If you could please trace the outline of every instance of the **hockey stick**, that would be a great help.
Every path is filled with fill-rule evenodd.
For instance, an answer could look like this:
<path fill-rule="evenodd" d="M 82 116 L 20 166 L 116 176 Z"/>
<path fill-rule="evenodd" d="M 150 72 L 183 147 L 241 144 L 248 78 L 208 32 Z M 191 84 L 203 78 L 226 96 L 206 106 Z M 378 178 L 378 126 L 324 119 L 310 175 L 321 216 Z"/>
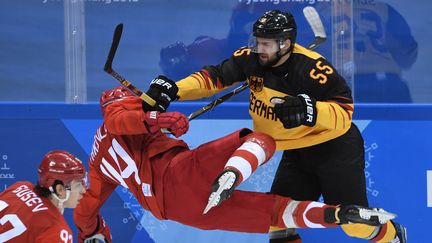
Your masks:
<path fill-rule="evenodd" d="M 311 6 L 306 6 L 303 10 L 304 15 L 314 34 L 315 38 L 313 43 L 308 46 L 308 49 L 313 50 L 319 45 L 325 41 L 327 37 L 326 36 L 325 30 L 319 15 L 315 8 Z"/>
<path fill-rule="evenodd" d="M 119 45 L 123 29 L 123 24 L 118 24 L 115 29 L 111 46 L 106 62 L 104 66 L 104 71 L 111 75 L 113 77 L 117 80 L 124 86 L 134 93 L 151 106 L 155 106 L 156 103 L 154 99 L 153 99 L 145 93 L 143 92 L 132 84 L 122 76 L 114 70 L 113 71 L 112 65 L 115 54 Z"/>
<path fill-rule="evenodd" d="M 308 47 L 309 50 L 313 50 L 326 40 L 326 34 L 321 20 L 315 8 L 310 6 L 308 6 L 303 9 L 303 12 L 310 26 L 313 31 L 315 38 L 314 40 Z M 246 81 L 245 83 L 231 91 L 213 101 L 196 111 L 190 114 L 188 117 L 189 120 L 192 120 L 201 115 L 212 109 L 216 106 L 224 102 L 233 96 L 236 95 L 249 87 L 249 85 Z"/>

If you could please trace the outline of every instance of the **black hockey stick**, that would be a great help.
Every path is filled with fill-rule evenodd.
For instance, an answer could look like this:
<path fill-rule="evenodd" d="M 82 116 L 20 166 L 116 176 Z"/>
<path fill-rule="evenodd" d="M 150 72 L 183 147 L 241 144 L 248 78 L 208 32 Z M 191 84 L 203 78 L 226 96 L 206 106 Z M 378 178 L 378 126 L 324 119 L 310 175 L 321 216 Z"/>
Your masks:
<path fill-rule="evenodd" d="M 192 120 L 201 115 L 212 109 L 216 106 L 224 102 L 233 96 L 243 91 L 249 87 L 249 84 L 246 82 L 231 91 L 220 97 L 214 100 L 198 110 L 188 115 L 188 119 L 191 120 Z"/>
<path fill-rule="evenodd" d="M 324 28 L 321 20 L 315 8 L 308 6 L 303 9 L 303 12 L 308 22 L 314 33 L 315 39 L 308 47 L 309 50 L 313 50 L 326 40 L 326 36 Z M 224 102 L 233 96 L 236 95 L 249 87 L 249 85 L 246 81 L 245 83 L 231 91 L 213 101 L 196 111 L 190 114 L 188 117 L 189 120 L 192 120 L 201 115 L 212 109 L 216 106 Z"/>
<path fill-rule="evenodd" d="M 134 93 L 151 106 L 155 106 L 156 103 L 154 99 L 153 99 L 145 93 L 140 90 L 118 73 L 114 70 L 113 71 L 112 65 L 115 54 L 119 45 L 123 29 L 123 24 L 118 24 L 115 29 L 111 46 L 106 62 L 104 66 L 104 71 L 111 75 L 113 77 L 117 80 L 124 86 Z"/>

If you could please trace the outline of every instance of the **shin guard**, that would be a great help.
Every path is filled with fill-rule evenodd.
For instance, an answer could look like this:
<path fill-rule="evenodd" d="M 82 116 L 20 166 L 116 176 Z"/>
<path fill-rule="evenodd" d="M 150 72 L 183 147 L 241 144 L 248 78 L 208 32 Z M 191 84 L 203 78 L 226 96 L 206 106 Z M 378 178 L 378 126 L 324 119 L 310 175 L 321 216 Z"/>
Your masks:
<path fill-rule="evenodd" d="M 260 166 L 266 163 L 273 155 L 275 151 L 276 145 L 274 140 L 270 136 L 263 133 L 257 132 L 253 132 L 242 138 L 243 143 L 233 154 L 225 166 L 224 170 L 230 169 L 236 171 L 240 176 L 238 184 L 245 180 Z"/>

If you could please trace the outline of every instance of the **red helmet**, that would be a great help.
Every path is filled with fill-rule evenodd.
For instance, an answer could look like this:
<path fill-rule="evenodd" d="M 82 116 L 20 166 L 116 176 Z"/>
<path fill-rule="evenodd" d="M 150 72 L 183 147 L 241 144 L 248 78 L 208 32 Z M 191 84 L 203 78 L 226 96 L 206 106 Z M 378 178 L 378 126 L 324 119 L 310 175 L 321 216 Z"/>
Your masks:
<path fill-rule="evenodd" d="M 117 100 L 125 99 L 123 98 L 134 96 L 134 95 L 131 91 L 126 88 L 122 86 L 119 86 L 115 88 L 110 90 L 108 90 L 103 92 L 100 97 L 100 104 L 102 112 L 104 112 L 104 108 Z"/>
<path fill-rule="evenodd" d="M 77 158 L 71 154 L 65 151 L 59 150 L 55 150 L 47 153 L 42 160 L 38 170 L 39 178 L 39 185 L 46 188 L 50 188 L 54 184 L 55 180 L 61 181 L 64 185 L 68 185 L 74 180 L 86 180 L 86 173 L 85 168 L 82 162 Z"/>

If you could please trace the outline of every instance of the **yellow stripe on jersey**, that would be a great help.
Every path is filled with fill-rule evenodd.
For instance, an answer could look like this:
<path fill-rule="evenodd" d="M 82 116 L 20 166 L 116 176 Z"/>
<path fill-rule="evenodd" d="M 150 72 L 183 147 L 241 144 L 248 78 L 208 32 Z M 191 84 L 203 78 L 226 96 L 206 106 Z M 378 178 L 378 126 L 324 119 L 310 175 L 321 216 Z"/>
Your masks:
<path fill-rule="evenodd" d="M 179 89 L 177 95 L 179 96 L 179 100 L 194 100 L 202 98 L 209 97 L 219 92 L 223 89 L 219 89 L 208 80 L 205 79 L 201 73 L 197 72 L 177 82 L 176 83 Z M 224 87 L 224 89 L 227 88 L 229 87 Z"/>
<path fill-rule="evenodd" d="M 315 60 L 323 56 L 302 46 L 297 44 L 296 43 L 293 50 L 293 54 L 294 53 L 302 54 L 311 58 Z"/>

